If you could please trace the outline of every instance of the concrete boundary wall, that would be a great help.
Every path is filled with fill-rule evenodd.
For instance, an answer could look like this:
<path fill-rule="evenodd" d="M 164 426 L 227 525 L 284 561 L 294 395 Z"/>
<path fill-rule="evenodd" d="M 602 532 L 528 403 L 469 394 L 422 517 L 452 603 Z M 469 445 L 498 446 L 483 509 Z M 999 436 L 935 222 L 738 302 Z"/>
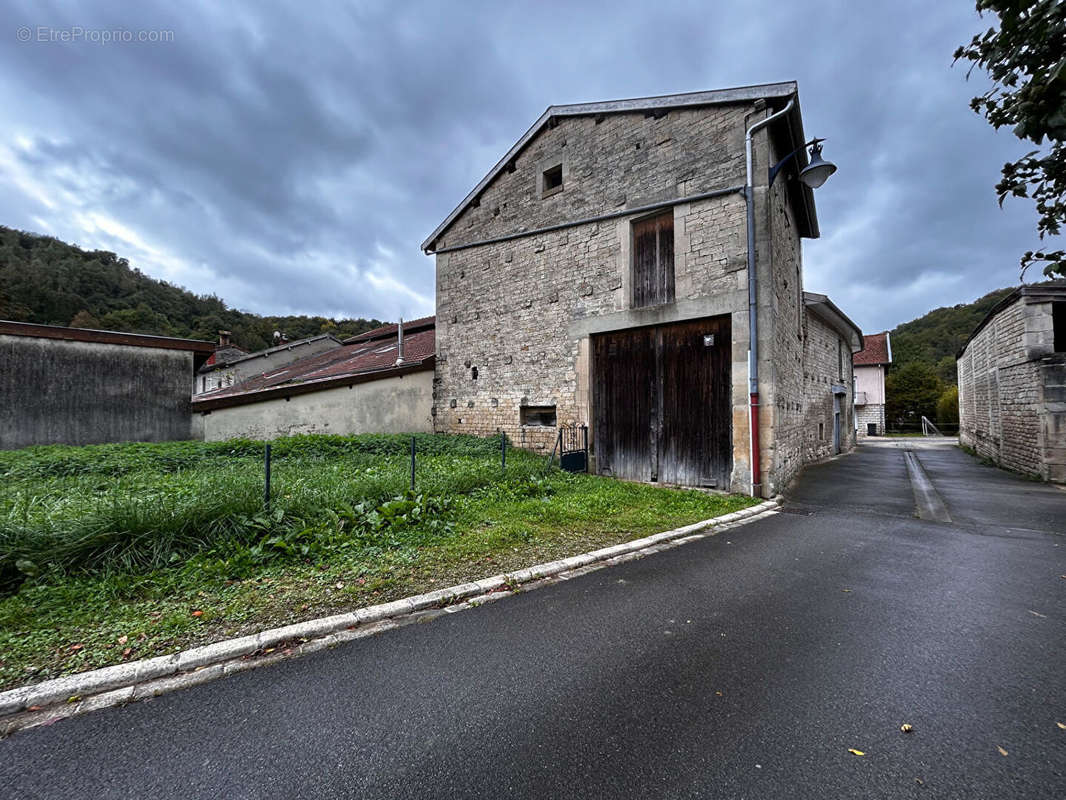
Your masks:
<path fill-rule="evenodd" d="M 235 438 L 269 439 L 296 434 L 336 434 L 433 432 L 431 410 L 433 403 L 433 370 L 428 369 L 418 372 L 295 395 L 230 406 L 196 414 L 195 422 L 207 442 Z"/>
<path fill-rule="evenodd" d="M 180 440 L 194 438 L 190 400 L 196 358 L 207 357 L 196 350 L 26 335 L 0 334 L 0 437 L 0 450 L 51 444 L 83 445 L 113 442 Z"/>

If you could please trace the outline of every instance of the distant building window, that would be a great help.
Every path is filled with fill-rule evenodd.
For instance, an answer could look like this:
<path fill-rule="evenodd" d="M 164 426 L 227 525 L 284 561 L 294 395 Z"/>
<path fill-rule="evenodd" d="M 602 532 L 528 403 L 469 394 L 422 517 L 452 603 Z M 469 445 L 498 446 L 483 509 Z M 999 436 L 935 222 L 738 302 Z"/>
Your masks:
<path fill-rule="evenodd" d="M 1057 302 L 1052 304 L 1053 319 L 1054 349 L 1055 352 L 1066 352 L 1066 302 Z"/>
<path fill-rule="evenodd" d="M 825 437 L 824 430 L 824 423 L 819 422 L 818 427 L 818 439 L 824 441 Z"/>
<path fill-rule="evenodd" d="M 632 297 L 633 307 L 644 307 L 673 302 L 675 298 L 674 271 L 674 235 L 673 210 L 634 222 L 632 227 L 633 273 L 633 290 Z"/>
<path fill-rule="evenodd" d="M 558 164 L 543 171 L 541 179 L 541 197 L 547 197 L 563 190 L 563 169 L 562 164 Z"/>
<path fill-rule="evenodd" d="M 521 406 L 520 411 L 520 417 L 521 425 L 525 426 L 556 427 L 556 406 L 552 405 L 550 406 Z"/>
<path fill-rule="evenodd" d="M 867 436 L 874 436 L 878 435 L 877 424 L 875 423 L 867 423 Z"/>

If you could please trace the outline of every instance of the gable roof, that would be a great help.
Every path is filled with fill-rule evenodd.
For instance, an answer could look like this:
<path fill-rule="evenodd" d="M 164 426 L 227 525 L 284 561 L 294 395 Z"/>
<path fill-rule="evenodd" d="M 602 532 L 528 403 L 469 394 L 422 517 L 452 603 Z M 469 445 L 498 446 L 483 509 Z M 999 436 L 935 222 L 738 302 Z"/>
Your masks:
<path fill-rule="evenodd" d="M 804 143 L 798 96 L 798 87 L 795 81 L 783 82 L 716 90 L 609 101 L 549 106 L 545 111 L 487 174 L 421 245 L 424 252 L 433 252 L 436 242 L 452 224 L 543 129 L 557 118 L 695 107 L 753 102 L 757 100 L 778 101 L 782 104 L 795 94 L 797 100 L 787 119 L 791 137 L 796 147 Z M 801 223 L 813 239 L 818 236 L 817 219 L 815 215 L 812 190 L 798 181 L 802 203 Z M 802 147 L 797 155 L 800 169 L 806 165 L 806 151 Z"/>
<path fill-rule="evenodd" d="M 853 366 L 871 366 L 887 364 L 892 362 L 889 334 L 887 331 L 881 333 L 864 335 L 864 349 L 853 355 Z"/>
<path fill-rule="evenodd" d="M 387 340 L 376 338 L 345 343 L 324 352 L 308 356 L 227 387 L 201 394 L 192 399 L 192 411 L 204 411 L 306 393 L 415 372 L 432 368 L 435 360 L 435 328 L 431 325 L 404 337 L 404 361 L 400 366 L 396 364 L 398 354 L 395 333 Z"/>
<path fill-rule="evenodd" d="M 395 337 L 398 331 L 398 323 L 390 323 L 343 340 L 345 344 Z M 435 315 L 425 317 L 403 322 L 405 336 L 418 331 L 435 327 Z"/>

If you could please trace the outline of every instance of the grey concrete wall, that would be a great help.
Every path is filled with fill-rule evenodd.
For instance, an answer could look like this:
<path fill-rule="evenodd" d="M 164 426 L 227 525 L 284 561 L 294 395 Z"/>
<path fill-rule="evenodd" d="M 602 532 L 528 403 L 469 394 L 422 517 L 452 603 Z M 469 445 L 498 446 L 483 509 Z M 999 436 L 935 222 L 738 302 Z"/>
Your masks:
<path fill-rule="evenodd" d="M 0 335 L 0 448 L 7 449 L 46 444 L 80 445 L 110 442 L 179 440 L 193 438 L 190 408 L 190 390 L 193 373 L 193 352 L 18 336 Z"/>
<path fill-rule="evenodd" d="M 433 371 L 427 371 L 294 396 L 287 400 L 282 398 L 219 409 L 196 415 L 206 440 L 215 441 L 236 438 L 268 439 L 295 434 L 336 434 L 432 432 Z"/>

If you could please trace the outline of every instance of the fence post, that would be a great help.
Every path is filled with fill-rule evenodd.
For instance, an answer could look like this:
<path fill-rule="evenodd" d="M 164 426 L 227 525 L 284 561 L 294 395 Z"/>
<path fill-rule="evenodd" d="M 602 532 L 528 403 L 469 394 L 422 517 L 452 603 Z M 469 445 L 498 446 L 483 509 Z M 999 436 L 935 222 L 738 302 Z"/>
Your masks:
<path fill-rule="evenodd" d="M 415 493 L 416 477 L 416 440 L 413 435 L 411 438 L 411 467 L 410 480 L 411 492 Z"/>
<path fill-rule="evenodd" d="M 264 503 L 266 512 L 270 513 L 271 487 L 271 443 L 265 444 L 265 462 L 264 460 L 265 476 Z"/>
<path fill-rule="evenodd" d="M 506 433 L 501 430 L 501 470 L 504 474 L 506 471 L 506 458 L 507 442 Z"/>

